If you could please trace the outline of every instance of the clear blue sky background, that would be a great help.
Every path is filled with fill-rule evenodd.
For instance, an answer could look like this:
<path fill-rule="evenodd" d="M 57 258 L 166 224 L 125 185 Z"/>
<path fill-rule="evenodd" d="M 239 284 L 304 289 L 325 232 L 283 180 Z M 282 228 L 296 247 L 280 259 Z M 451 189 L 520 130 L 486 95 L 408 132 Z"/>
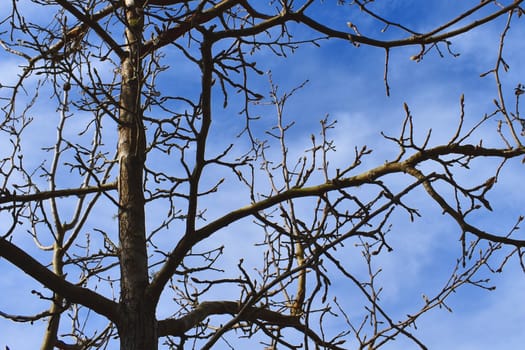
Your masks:
<path fill-rule="evenodd" d="M 459 114 L 459 95 L 465 95 L 467 125 L 472 125 L 494 109 L 492 100 L 497 96 L 493 76 L 479 78 L 480 74 L 491 69 L 495 63 L 499 36 L 506 22 L 504 17 L 453 40 L 452 49 L 460 56 L 452 58 L 442 46 L 443 58 L 433 49 L 419 64 L 408 58 L 418 52 L 418 47 L 394 49 L 390 53 L 389 78 L 392 96 L 386 97 L 383 77 L 385 50 L 362 46 L 358 48 L 339 40 L 322 42 L 321 48 L 306 45 L 287 58 L 277 58 L 268 54 L 260 54 L 259 68 L 272 73 L 275 82 L 285 91 L 300 84 L 307 78 L 310 82 L 292 98 L 286 108 L 287 120 L 296 120 L 297 124 L 289 141 L 290 153 L 299 156 L 307 147 L 310 134 L 318 132 L 319 121 L 327 114 L 338 121 L 337 128 L 331 132 L 337 148 L 330 161 L 334 168 L 348 163 L 352 159 L 354 148 L 366 145 L 374 150 L 359 169 L 363 170 L 391 159 L 397 154 L 397 147 L 381 137 L 380 132 L 397 136 L 404 116 L 403 101 L 408 104 L 414 116 L 416 129 L 422 140 L 428 129 L 432 129 L 431 145 L 446 142 L 455 130 Z M 458 228 L 443 215 L 421 190 L 408 198 L 411 205 L 422 209 L 423 217 L 410 222 L 406 213 L 400 212 L 394 216 L 390 242 L 395 251 L 378 258 L 375 265 L 383 268 L 380 279 L 384 289 L 382 301 L 388 310 L 400 317 L 413 311 L 422 304 L 421 294 L 432 295 L 433 290 L 445 282 L 461 252 Z M 433 310 L 420 320 L 415 334 L 432 349 L 519 349 L 525 341 L 525 307 L 523 301 L 525 278 L 516 259 L 512 259 L 501 274 L 491 276 L 496 291 L 490 292 L 466 285 L 450 297 L 448 304 L 454 311 Z M 502 172 L 496 189 L 489 196 L 495 212 L 484 211 L 477 216 L 477 222 L 498 233 L 508 232 L 518 216 L 524 214 L 524 195 L 520 192 L 524 166 L 515 161 Z M 477 1 L 376 1 L 375 8 L 382 14 L 421 32 L 431 29 L 446 19 L 450 19 Z M 41 288 L 4 261 L 0 260 L 0 288 L 2 295 L 0 310 L 11 313 L 41 312 L 47 304 L 36 304 L 30 290 Z M 515 22 L 510 32 L 505 49 L 505 57 L 512 69 L 503 77 L 511 102 L 513 88 L 520 82 L 525 82 L 523 20 Z M 33 349 L 39 346 L 45 323 L 15 324 L 0 318 L 0 349 L 9 344 L 10 349 Z M 378 27 L 355 10 L 326 3 L 317 7 L 317 15 L 345 30 L 347 21 L 356 22 L 363 35 L 393 37 L 400 34 L 394 30 L 381 34 Z M 257 240 L 255 228 L 246 221 L 227 230 L 218 237 L 225 242 L 227 251 L 225 264 L 236 264 L 250 243 Z M 169 88 L 174 80 L 186 84 L 198 84 L 198 77 L 190 67 L 174 60 L 168 51 L 164 62 L 173 66 L 160 81 L 161 88 Z M 244 199 L 236 200 L 236 187 L 226 187 L 214 200 L 222 200 L 220 208 L 211 208 L 208 214 L 212 219 L 229 207 L 233 209 L 248 204 Z M 0 51 L 0 83 L 12 84 L 18 71 L 19 60 Z M 494 174 L 494 162 L 460 174 L 461 179 L 477 184 Z M 497 122 L 493 121 L 475 137 L 485 139 L 485 145 L 502 146 L 496 132 Z M 26 138 L 36 149 L 53 141 L 54 137 L 34 133 Z M 349 297 L 342 302 L 349 312 L 364 313 L 357 297 Z M 414 345 L 401 340 L 388 345 L 385 349 L 412 349 Z M 217 145 L 230 125 L 217 125 Z M 267 78 L 263 77 L 256 81 L 262 92 L 268 91 Z M 344 295 L 345 285 L 336 279 L 333 286 Z M 235 230 L 247 232 L 245 241 L 233 234 Z M 171 312 L 168 307 L 159 309 L 159 315 L 167 316 Z M 111 217 L 106 217 L 108 228 L 116 223 Z M 31 240 L 19 238 L 19 243 L 31 244 Z M 52 105 L 41 114 L 54 113 Z M 308 34 L 299 29 L 298 36 Z M 47 131 L 54 133 L 54 125 Z M 0 158 L 5 156 L 0 147 Z M 2 19 L 5 9 L 0 9 Z"/>

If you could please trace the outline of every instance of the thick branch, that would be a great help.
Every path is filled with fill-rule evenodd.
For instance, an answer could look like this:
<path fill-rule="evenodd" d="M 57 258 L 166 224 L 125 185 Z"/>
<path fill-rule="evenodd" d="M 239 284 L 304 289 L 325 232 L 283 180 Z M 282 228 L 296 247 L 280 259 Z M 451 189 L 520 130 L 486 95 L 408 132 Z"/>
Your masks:
<path fill-rule="evenodd" d="M 356 43 L 385 48 L 415 45 L 422 45 L 439 42 L 462 34 L 493 20 L 502 15 L 517 8 L 525 0 L 517 0 L 513 3 L 487 16 L 456 29 L 441 34 L 437 34 L 457 20 L 455 19 L 443 26 L 437 28 L 421 35 L 413 35 L 407 38 L 389 41 L 378 40 L 370 37 L 352 34 L 347 32 L 336 30 L 314 20 L 302 11 L 296 12 L 287 12 L 271 17 L 255 25 L 235 30 L 227 30 L 214 33 L 216 41 L 225 38 L 251 36 L 256 35 L 288 21 L 303 23 L 316 31 L 333 38 L 340 38 Z M 145 55 L 158 48 L 166 45 L 174 41 L 196 26 L 204 24 L 240 2 L 236 0 L 224 0 L 209 10 L 191 15 L 184 21 L 175 27 L 162 32 L 155 38 L 145 43 L 144 50 Z M 456 18 L 463 18 L 482 6 L 477 6 Z M 168 0 L 164 1 L 160 0 L 151 4 L 157 4 L 172 3 Z"/>
<path fill-rule="evenodd" d="M 196 235 L 194 235 L 195 243 L 209 236 L 220 229 L 225 227 L 238 220 L 275 205 L 290 199 L 305 197 L 318 196 L 325 193 L 336 190 L 350 187 L 354 187 L 373 182 L 384 175 L 403 172 L 407 172 L 418 164 L 437 157 L 450 154 L 457 154 L 469 156 L 481 156 L 505 158 L 506 159 L 525 154 L 525 148 L 518 148 L 506 150 L 486 148 L 470 145 L 462 145 L 452 144 L 450 145 L 440 146 L 427 150 L 423 150 L 413 155 L 404 161 L 387 163 L 378 167 L 352 177 L 342 179 L 338 179 L 316 186 L 300 188 L 294 188 L 275 195 L 263 200 L 231 212 L 196 231 Z"/>
<path fill-rule="evenodd" d="M 413 45 L 435 43 L 455 37 L 491 21 L 500 16 L 519 7 L 524 0 L 515 0 L 513 3 L 487 16 L 456 29 L 441 34 L 437 34 L 438 30 L 430 30 L 430 34 L 414 35 L 403 39 L 388 41 L 377 40 L 366 36 L 351 34 L 341 31 L 335 30 L 320 23 L 307 16 L 303 12 L 293 14 L 293 19 L 297 21 L 305 24 L 313 29 L 330 37 L 335 38 L 339 38 L 349 40 L 354 43 L 358 43 L 376 47 L 389 48 Z M 440 26 L 439 31 L 446 26 Z"/>
<path fill-rule="evenodd" d="M 404 161 L 390 162 L 360 174 L 347 178 L 336 179 L 316 186 L 290 189 L 244 207 L 230 212 L 222 217 L 197 230 L 192 235 L 187 235 L 182 239 L 169 256 L 166 262 L 153 280 L 148 291 L 154 298 L 158 298 L 163 288 L 187 253 L 194 245 L 210 236 L 221 229 L 239 220 L 288 200 L 298 198 L 319 196 L 332 191 L 351 187 L 355 187 L 372 182 L 385 175 L 396 173 L 405 173 L 409 172 L 422 162 L 436 158 L 440 156 L 456 154 L 468 156 L 489 157 L 497 157 L 507 159 L 525 154 L 525 148 L 503 149 L 486 148 L 470 145 L 449 144 L 419 151 Z"/>
<path fill-rule="evenodd" d="M 195 27 L 203 24 L 213 19 L 222 14 L 227 10 L 237 4 L 238 4 L 239 0 L 225 0 L 214 6 L 214 7 L 202 12 L 197 12 L 190 15 L 181 23 L 174 27 L 162 32 L 155 38 L 145 42 L 143 48 L 142 55 L 145 56 L 157 49 L 173 42 Z"/>
<path fill-rule="evenodd" d="M 47 288 L 68 300 L 70 302 L 76 304 L 80 304 L 106 317 L 112 322 L 117 323 L 117 304 L 101 295 L 90 290 L 73 284 L 63 279 L 52 272 L 24 251 L 4 238 L 0 239 L 0 255 L 31 277 L 41 283 Z"/>
<path fill-rule="evenodd" d="M 126 53 L 113 39 L 108 32 L 99 25 L 97 21 L 98 18 L 86 15 L 81 12 L 74 6 L 68 1 L 64 0 L 56 0 L 56 2 L 78 19 L 80 21 L 94 30 L 100 38 L 104 40 L 115 53 L 121 58 L 125 57 Z M 113 10 L 113 5 L 111 5 L 108 9 Z"/>
<path fill-rule="evenodd" d="M 99 186 L 86 187 L 82 188 L 66 189 L 40 192 L 32 194 L 22 195 L 13 194 L 4 192 L 0 194 L 0 204 L 17 202 L 20 203 L 24 203 L 34 201 L 39 201 L 46 200 L 52 198 L 64 197 L 69 196 L 81 196 L 92 193 L 99 193 L 111 190 L 117 189 L 117 183 L 108 183 L 106 184 L 102 184 Z"/>
<path fill-rule="evenodd" d="M 253 307 L 245 308 L 241 303 L 230 301 L 208 301 L 200 304 L 193 310 L 186 315 L 178 319 L 168 319 L 159 321 L 158 326 L 158 336 L 183 336 L 185 332 L 193 328 L 208 317 L 214 315 L 225 315 L 223 314 L 237 315 L 243 310 L 243 314 L 239 317 L 239 321 L 258 322 L 276 326 L 293 328 L 305 334 L 315 342 L 320 345 L 326 345 L 322 338 L 305 325 L 300 322 L 300 318 L 296 316 L 284 315 L 279 312 L 269 310 L 265 308 Z M 340 348 L 333 347 L 335 350 Z"/>
<path fill-rule="evenodd" d="M 193 328 L 208 317 L 212 315 L 230 314 L 233 315 L 237 314 L 242 310 L 242 305 L 237 302 L 229 301 L 208 301 L 200 304 L 193 310 L 186 315 L 178 319 L 168 319 L 159 321 L 158 326 L 158 333 L 159 337 L 168 335 L 177 336 L 182 336 L 187 331 Z M 253 307 L 249 308 L 242 320 L 247 321 L 251 321 L 258 320 L 267 322 L 276 325 L 295 327 L 300 327 L 299 317 L 286 315 L 262 308 Z"/>

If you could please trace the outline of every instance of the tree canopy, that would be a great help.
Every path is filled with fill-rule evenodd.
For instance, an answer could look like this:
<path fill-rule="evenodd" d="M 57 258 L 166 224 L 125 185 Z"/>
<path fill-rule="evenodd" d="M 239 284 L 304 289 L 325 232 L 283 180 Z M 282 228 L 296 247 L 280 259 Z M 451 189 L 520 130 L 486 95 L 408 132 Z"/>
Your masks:
<path fill-rule="evenodd" d="M 523 0 L 393 2 L 374 0 L 333 1 L 165 0 L 14 0 L 0 10 L 1 79 L 0 162 L 0 263 L 22 292 L 6 296 L 0 306 L 2 319 L 38 329 L 41 349 L 194 349 L 262 347 L 269 349 L 379 349 L 394 344 L 423 349 L 428 348 L 417 327 L 432 309 L 452 310 L 448 298 L 465 285 L 493 290 L 492 275 L 508 267 L 517 281 L 523 277 L 523 212 L 517 187 L 525 154 L 520 99 L 525 91 L 521 53 Z M 406 283 L 407 297 L 389 297 L 388 289 Z M 448 84 L 448 91 L 433 89 L 434 84 Z M 424 285 L 411 284 L 410 278 L 425 280 Z"/>

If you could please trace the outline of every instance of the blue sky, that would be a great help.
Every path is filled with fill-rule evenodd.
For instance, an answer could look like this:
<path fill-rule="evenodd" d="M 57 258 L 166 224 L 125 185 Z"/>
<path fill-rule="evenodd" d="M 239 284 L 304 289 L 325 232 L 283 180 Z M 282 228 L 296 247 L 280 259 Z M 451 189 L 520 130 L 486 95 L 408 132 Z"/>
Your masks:
<path fill-rule="evenodd" d="M 461 55 L 452 58 L 442 46 L 443 58 L 434 49 L 419 63 L 409 59 L 418 52 L 418 46 L 391 50 L 389 70 L 390 97 L 386 97 L 383 77 L 385 50 L 363 46 L 358 48 L 339 40 L 321 42 L 321 48 L 308 44 L 286 58 L 277 58 L 266 52 L 257 53 L 258 69 L 271 72 L 282 93 L 309 79 L 308 84 L 291 98 L 285 109 L 286 120 L 297 122 L 288 139 L 291 158 L 298 157 L 309 147 L 310 134 L 319 132 L 319 120 L 328 115 L 339 122 L 331 134 L 338 150 L 331 154 L 330 164 L 334 169 L 352 160 L 354 148 L 365 145 L 374 150 L 357 170 L 363 171 L 395 157 L 398 151 L 395 145 L 381 137 L 380 132 L 397 137 L 404 116 L 403 101 L 409 105 L 420 140 L 432 129 L 431 145 L 446 142 L 455 131 L 460 110 L 459 100 L 462 93 L 465 97 L 466 125 L 472 126 L 486 113 L 492 112 L 497 94 L 493 77 L 479 78 L 480 74 L 490 70 L 495 64 L 499 36 L 505 24 L 505 17 L 453 40 L 452 49 Z M 422 305 L 422 294 L 429 295 L 446 281 L 461 251 L 458 229 L 422 191 L 415 191 L 407 200 L 411 206 L 421 208 L 422 216 L 411 223 L 406 212 L 399 211 L 393 216 L 390 243 L 395 251 L 377 257 L 374 266 L 383 268 L 378 281 L 384 287 L 382 301 L 385 308 L 401 318 Z M 449 298 L 448 303 L 454 312 L 436 309 L 420 318 L 415 334 L 432 349 L 476 349 L 519 348 L 524 342 L 525 308 L 522 298 L 525 280 L 515 256 L 507 265 L 503 273 L 490 276 L 497 289 L 490 292 L 466 285 Z M 505 167 L 494 190 L 489 195 L 494 211 L 484 211 L 476 215 L 476 222 L 499 233 L 508 232 L 519 215 L 524 215 L 524 196 L 520 192 L 523 166 L 517 159 Z M 477 1 L 406 1 L 376 1 L 375 8 L 382 13 L 419 31 L 429 30 L 444 19 L 449 19 Z M 43 311 L 48 304 L 38 302 L 29 291 L 42 288 L 19 273 L 4 260 L 0 260 L 0 287 L 3 292 L 0 311 L 24 314 Z M 240 257 L 245 257 L 247 266 L 255 267 L 261 264 L 252 243 L 260 241 L 259 231 L 248 219 L 220 232 L 217 238 L 227 248 L 222 264 L 226 268 L 236 266 Z M 39 148 L 52 144 L 56 126 L 47 120 L 58 120 L 53 101 L 41 102 L 35 112 L 35 127 L 27 131 L 25 147 L 28 161 L 37 164 L 43 155 Z M 507 39 L 504 56 L 512 69 L 502 76 L 505 90 L 511 102 L 514 87 L 525 78 L 522 22 L 515 20 Z M 13 350 L 38 347 L 45 324 L 39 320 L 32 325 L 10 323 L 0 317 L 0 349 L 7 345 Z M 159 81 L 159 90 L 181 89 L 182 93 L 194 94 L 192 84 L 198 84 L 194 67 L 180 61 L 167 49 L 163 63 L 172 66 Z M 326 3 L 317 5 L 315 14 L 343 30 L 348 20 L 357 23 L 363 35 L 380 36 L 379 27 L 356 11 Z M 234 181 L 227 181 L 222 191 L 212 197 L 207 215 L 208 221 L 221 216 L 225 211 L 246 205 L 250 198 L 239 194 Z M 242 119 L 231 114 L 232 109 L 221 112 L 221 123 L 214 124 L 212 144 L 218 149 L 239 131 Z M 364 314 L 360 298 L 343 279 L 334 278 L 333 287 L 343 307 L 357 319 Z M 493 174 L 496 163 L 490 161 L 475 166 L 469 171 L 458 170 L 459 179 L 477 185 Z M 11 85 L 19 71 L 19 60 L 0 51 L 0 83 Z M 497 123 L 492 120 L 471 139 L 484 139 L 484 145 L 502 146 L 496 131 Z M 341 253 L 347 265 L 357 274 L 365 272 L 358 250 L 349 247 Z M 115 223 L 108 202 L 96 208 L 97 225 L 111 230 Z M 259 107 L 253 109 L 262 114 L 261 130 L 275 122 L 275 114 L 271 107 Z M 149 228 L 162 219 L 165 212 L 155 204 L 148 207 Z M 254 83 L 265 96 L 269 90 L 268 76 L 254 77 Z M 416 346 L 400 339 L 387 345 L 385 349 L 410 349 Z M 165 295 L 158 316 L 167 316 L 171 313 L 169 295 Z M 32 247 L 32 240 L 26 235 L 17 233 L 17 244 Z M 156 243 L 172 245 L 170 236 L 161 236 Z M 406 181 L 401 177 L 387 179 L 395 187 Z M 209 172 L 210 185 L 223 174 Z M 383 37 L 396 37 L 400 33 L 389 29 Z M 36 257 L 46 257 L 36 249 L 30 248 Z M 78 131 L 81 114 L 72 124 Z M 203 248 L 216 246 L 213 241 L 203 243 Z M 7 149 L 6 140 L 0 140 L 0 148 Z M 74 180 L 64 176 L 64 187 Z M 269 186 L 261 176 L 259 187 Z M 276 148 L 268 156 L 279 158 Z M 104 130 L 109 136 L 114 131 L 109 127 Z M 496 266 L 502 257 L 496 256 L 493 262 Z M 154 165 L 169 168 L 170 163 Z M 224 295 L 228 291 L 219 291 L 216 296 Z M 334 322 L 334 331 L 342 326 Z M 310 33 L 301 30 L 299 37 Z M 235 152 L 242 153 L 242 144 Z M 173 81 L 183 83 L 173 87 Z"/>

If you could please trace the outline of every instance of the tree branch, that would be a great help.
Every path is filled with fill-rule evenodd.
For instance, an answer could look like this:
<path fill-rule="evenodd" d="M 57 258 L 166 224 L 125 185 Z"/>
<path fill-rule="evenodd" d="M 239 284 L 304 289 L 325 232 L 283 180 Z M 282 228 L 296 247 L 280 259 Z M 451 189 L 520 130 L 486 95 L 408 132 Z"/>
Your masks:
<path fill-rule="evenodd" d="M 211 8 L 203 12 L 196 12 L 189 15 L 183 22 L 172 28 L 166 30 L 158 34 L 158 36 L 144 43 L 143 48 L 142 55 L 146 56 L 155 50 L 169 44 L 185 34 L 194 27 L 201 25 L 222 14 L 230 8 L 239 3 L 239 0 L 224 0 L 212 8 Z"/>
<path fill-rule="evenodd" d="M 517 247 L 525 247 L 525 240 L 520 240 L 509 238 L 508 237 L 495 235 L 479 229 L 476 227 L 471 225 L 465 221 L 465 216 L 461 213 L 455 210 L 447 203 L 445 199 L 436 192 L 424 174 L 415 168 L 411 169 L 407 170 L 407 173 L 422 181 L 423 186 L 429 195 L 439 204 L 443 211 L 453 218 L 464 232 L 470 232 L 481 239 L 511 245 Z"/>
<path fill-rule="evenodd" d="M 74 6 L 66 0 L 56 0 L 56 2 L 78 19 L 80 21 L 91 28 L 97 33 L 100 38 L 104 40 L 108 45 L 121 59 L 125 57 L 126 53 L 113 39 L 98 23 L 96 18 L 92 16 L 87 15 L 81 12 Z M 112 5 L 108 7 L 112 10 L 115 8 L 117 8 Z"/>
<path fill-rule="evenodd" d="M 270 325 L 293 328 L 305 334 L 320 346 L 330 346 L 324 340 L 311 329 L 300 322 L 300 317 L 296 316 L 284 315 L 282 313 L 258 307 L 251 307 L 245 308 L 240 302 L 226 301 L 209 301 L 201 303 L 193 310 L 186 315 L 178 319 L 167 319 L 159 321 L 158 326 L 158 336 L 183 336 L 185 332 L 193 328 L 208 317 L 214 315 L 225 315 L 223 314 L 238 315 L 244 308 L 244 312 L 239 316 L 239 321 L 256 322 L 263 322 Z M 330 349 L 343 349 L 331 345 Z"/>
<path fill-rule="evenodd" d="M 70 196 L 81 196 L 92 193 L 99 193 L 111 190 L 117 189 L 116 181 L 112 183 L 102 184 L 99 186 L 86 187 L 80 188 L 45 191 L 31 194 L 23 195 L 12 194 L 5 191 L 0 193 L 0 204 L 18 202 L 24 203 L 26 202 L 48 200 L 46 199 Z"/>
<path fill-rule="evenodd" d="M 118 304 L 93 291 L 73 284 L 65 280 L 53 273 L 27 253 L 4 238 L 0 238 L 0 255 L 31 277 L 41 283 L 47 288 L 60 295 L 70 302 L 83 305 L 104 316 L 116 324 L 118 319 Z"/>
<path fill-rule="evenodd" d="M 471 156 L 497 157 L 506 159 L 511 158 L 525 154 L 525 148 L 517 148 L 506 150 L 487 148 L 471 145 L 466 145 L 450 144 L 452 145 L 439 146 L 426 150 L 421 150 L 405 160 L 400 162 L 390 162 L 360 174 L 347 178 L 337 179 L 315 186 L 300 188 L 293 188 L 231 212 L 216 220 L 196 231 L 196 234 L 192 236 L 194 240 L 194 244 L 208 237 L 214 232 L 229 225 L 238 220 L 287 200 L 304 197 L 318 196 L 325 193 L 336 190 L 350 187 L 354 187 L 369 183 L 385 175 L 394 173 L 405 172 L 423 162 L 441 156 L 451 154 L 457 154 Z"/>
<path fill-rule="evenodd" d="M 365 172 L 351 177 L 332 180 L 320 185 L 300 188 L 295 187 L 239 209 L 234 210 L 192 233 L 185 235 L 170 254 L 165 263 L 151 282 L 147 292 L 154 300 L 158 299 L 163 288 L 187 253 L 193 246 L 223 228 L 239 220 L 288 200 L 298 198 L 319 196 L 329 192 L 351 187 L 355 187 L 372 182 L 385 175 L 396 173 L 404 173 L 409 172 L 422 162 L 446 155 L 456 154 L 469 156 L 488 157 L 497 157 L 507 159 L 525 154 L 525 148 L 501 149 L 487 148 L 471 145 L 460 145 L 454 143 L 419 151 L 403 161 L 389 162 Z"/>
<path fill-rule="evenodd" d="M 335 30 L 320 23 L 307 16 L 303 12 L 293 14 L 293 19 L 297 21 L 305 24 L 311 28 L 332 38 L 339 38 L 349 40 L 353 43 L 356 43 L 385 48 L 389 48 L 413 45 L 434 43 L 448 39 L 469 31 L 486 23 L 491 21 L 500 16 L 519 7 L 524 0 L 515 0 L 513 3 L 487 16 L 456 29 L 440 34 L 436 33 L 441 30 L 454 23 L 454 20 L 443 26 L 438 27 L 436 30 L 432 30 L 427 33 L 419 35 L 413 35 L 407 38 L 397 40 L 387 41 L 378 40 L 365 36 L 357 35 Z M 465 16 L 463 14 L 458 17 Z"/>

